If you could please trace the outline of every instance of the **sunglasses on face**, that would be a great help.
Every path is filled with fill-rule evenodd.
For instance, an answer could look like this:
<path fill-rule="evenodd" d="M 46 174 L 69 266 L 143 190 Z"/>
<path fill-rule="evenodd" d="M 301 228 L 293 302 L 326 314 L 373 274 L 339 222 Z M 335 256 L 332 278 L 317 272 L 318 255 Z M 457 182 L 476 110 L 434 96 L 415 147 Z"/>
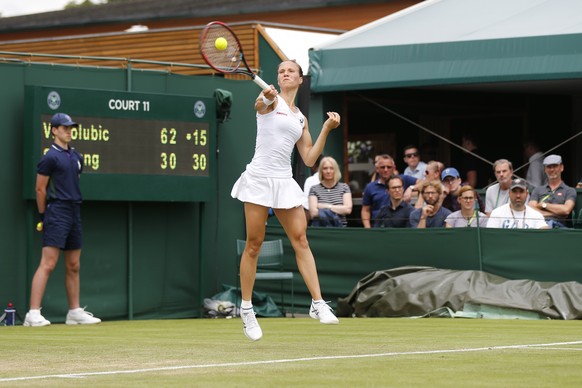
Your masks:
<path fill-rule="evenodd" d="M 395 167 L 393 166 L 379 166 L 379 169 L 392 169 Z"/>
<path fill-rule="evenodd" d="M 414 157 L 418 157 L 419 154 L 417 153 L 409 153 L 405 154 L 405 157 L 410 158 Z"/>

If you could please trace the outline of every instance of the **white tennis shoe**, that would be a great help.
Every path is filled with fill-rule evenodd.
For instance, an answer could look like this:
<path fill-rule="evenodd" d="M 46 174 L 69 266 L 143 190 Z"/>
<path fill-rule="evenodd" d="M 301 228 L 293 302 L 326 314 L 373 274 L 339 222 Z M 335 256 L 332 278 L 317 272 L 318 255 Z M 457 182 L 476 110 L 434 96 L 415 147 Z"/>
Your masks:
<path fill-rule="evenodd" d="M 30 310 L 26 315 L 22 326 L 33 327 L 49 326 L 52 323 L 46 319 L 40 314 L 40 310 Z"/>
<path fill-rule="evenodd" d="M 317 319 L 324 324 L 338 324 L 339 322 L 338 318 L 333 314 L 332 309 L 328 305 L 329 302 L 320 302 L 318 303 L 312 302 L 309 314 L 311 318 Z"/>
<path fill-rule="evenodd" d="M 73 310 L 69 310 L 68 314 L 67 314 L 65 323 L 68 325 L 85 324 L 96 324 L 101 322 L 101 319 L 94 317 L 92 313 L 85 311 L 85 308 L 78 308 Z"/>
<path fill-rule="evenodd" d="M 252 341 L 256 341 L 262 338 L 262 331 L 260 327 L 256 318 L 256 314 L 252 308 L 249 309 L 241 308 L 241 316 L 243 323 L 243 330 L 245 335 Z"/>

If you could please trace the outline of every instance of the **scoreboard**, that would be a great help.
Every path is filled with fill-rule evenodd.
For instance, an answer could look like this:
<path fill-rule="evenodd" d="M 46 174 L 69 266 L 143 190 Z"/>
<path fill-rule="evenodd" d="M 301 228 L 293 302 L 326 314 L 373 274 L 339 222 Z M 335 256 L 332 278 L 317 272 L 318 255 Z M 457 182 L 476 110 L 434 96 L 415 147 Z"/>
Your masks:
<path fill-rule="evenodd" d="M 25 180 L 24 191 L 27 198 L 35 199 L 36 166 L 41 157 L 53 143 L 50 121 L 56 112 L 68 113 L 79 126 L 71 130 L 72 140 L 70 145 L 83 155 L 84 169 L 81 178 L 81 188 L 84 200 L 154 201 L 208 201 L 216 195 L 216 132 L 215 103 L 212 98 L 161 94 L 63 88 L 59 87 L 29 86 L 25 92 L 25 143 L 24 156 Z"/>

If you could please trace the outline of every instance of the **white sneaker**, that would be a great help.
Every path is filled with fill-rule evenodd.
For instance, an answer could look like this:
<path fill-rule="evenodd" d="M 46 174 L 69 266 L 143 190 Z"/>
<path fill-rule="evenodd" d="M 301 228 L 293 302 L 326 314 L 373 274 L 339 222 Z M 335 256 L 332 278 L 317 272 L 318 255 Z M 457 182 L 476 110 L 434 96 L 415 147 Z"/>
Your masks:
<path fill-rule="evenodd" d="M 309 314 L 311 318 L 317 319 L 324 324 L 338 324 L 339 322 L 338 318 L 333 314 L 332 309 L 328 305 L 329 302 L 322 302 L 318 303 L 312 302 Z"/>
<path fill-rule="evenodd" d="M 101 322 L 101 319 L 94 317 L 92 313 L 85 311 L 85 308 L 78 308 L 73 310 L 69 310 L 69 311 L 66 317 L 66 325 L 85 324 L 96 324 Z"/>
<path fill-rule="evenodd" d="M 26 315 L 23 324 L 23 326 L 32 327 L 36 327 L 47 326 L 51 324 L 51 322 L 47 320 L 41 315 L 39 311 L 37 312 L 33 312 L 29 311 Z"/>
<path fill-rule="evenodd" d="M 254 310 L 252 308 L 250 309 L 241 308 L 241 316 L 243 323 L 243 330 L 245 335 L 252 341 L 256 341 L 262 338 L 262 331 L 260 327 L 256 318 Z"/>

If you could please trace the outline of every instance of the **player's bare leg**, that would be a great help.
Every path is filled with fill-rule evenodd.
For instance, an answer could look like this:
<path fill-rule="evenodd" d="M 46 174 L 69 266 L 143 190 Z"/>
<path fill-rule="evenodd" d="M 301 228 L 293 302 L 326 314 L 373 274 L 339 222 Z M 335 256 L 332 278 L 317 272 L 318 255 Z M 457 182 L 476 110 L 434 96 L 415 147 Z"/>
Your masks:
<path fill-rule="evenodd" d="M 323 301 L 319 282 L 315 260 L 309 245 L 306 235 L 307 225 L 302 206 L 290 209 L 274 209 L 275 213 L 284 229 L 288 237 L 295 252 L 297 265 L 300 272 L 312 297 L 313 301 L 310 310 L 310 315 L 312 318 L 319 319 L 321 323 L 332 324 L 336 324 L 339 322 L 327 304 Z"/>
<path fill-rule="evenodd" d="M 241 257 L 240 268 L 241 294 L 242 298 L 241 309 L 241 317 L 243 321 L 243 329 L 246 336 L 253 341 L 259 340 L 262 336 L 262 331 L 256 319 L 254 311 L 252 307 L 252 293 L 254 286 L 259 252 L 265 236 L 265 227 L 268 216 L 269 208 L 251 203 L 245 203 L 244 206 L 246 222 L 246 232 L 247 236 L 245 249 Z"/>

